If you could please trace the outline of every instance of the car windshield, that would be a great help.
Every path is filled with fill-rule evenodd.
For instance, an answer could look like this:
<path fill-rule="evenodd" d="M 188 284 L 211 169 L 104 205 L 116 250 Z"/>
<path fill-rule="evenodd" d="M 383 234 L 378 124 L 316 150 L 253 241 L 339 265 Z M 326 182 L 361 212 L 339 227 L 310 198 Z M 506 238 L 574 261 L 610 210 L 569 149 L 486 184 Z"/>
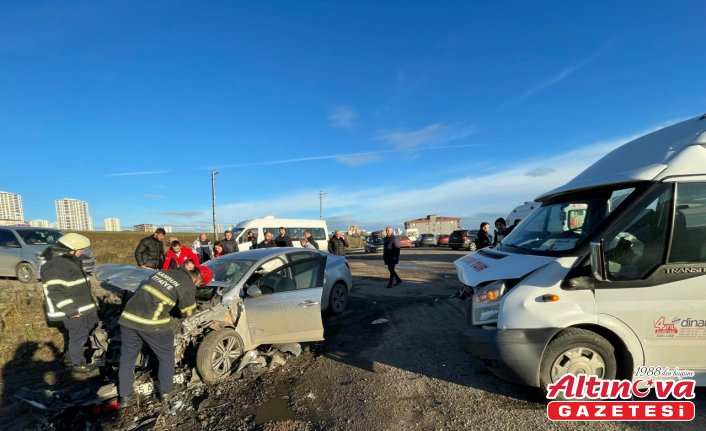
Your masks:
<path fill-rule="evenodd" d="M 223 290 L 228 291 L 238 284 L 248 271 L 257 261 L 253 259 L 223 258 L 208 260 L 204 265 L 213 271 L 214 275 L 214 280 L 221 282 L 227 283 L 228 287 Z"/>
<path fill-rule="evenodd" d="M 54 230 L 43 229 L 31 230 L 18 229 L 17 232 L 24 242 L 31 245 L 35 244 L 46 245 L 52 245 L 57 243 L 59 238 L 63 235 L 60 231 Z"/>
<path fill-rule="evenodd" d="M 624 203 L 629 196 L 634 195 L 635 187 L 628 187 L 622 185 L 611 188 L 594 189 L 578 193 L 574 192 L 543 203 L 524 220 L 504 239 L 497 248 L 502 251 L 519 251 L 531 254 L 550 255 L 566 254 L 576 249 L 586 242 L 597 229 L 602 226 L 606 219 Z"/>

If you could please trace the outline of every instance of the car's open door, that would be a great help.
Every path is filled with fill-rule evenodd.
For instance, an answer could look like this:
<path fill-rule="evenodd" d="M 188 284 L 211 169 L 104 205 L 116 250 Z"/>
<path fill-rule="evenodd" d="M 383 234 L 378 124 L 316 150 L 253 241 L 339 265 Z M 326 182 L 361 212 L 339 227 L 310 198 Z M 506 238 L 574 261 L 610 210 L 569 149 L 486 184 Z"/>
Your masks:
<path fill-rule="evenodd" d="M 256 344 L 269 344 L 294 342 L 317 341 L 323 339 L 323 326 L 321 318 L 321 302 L 326 261 L 326 256 L 313 253 L 311 257 L 284 265 L 260 278 L 257 283 L 257 287 L 262 294 L 255 297 L 247 296 L 244 301 L 244 312 L 252 342 Z"/>

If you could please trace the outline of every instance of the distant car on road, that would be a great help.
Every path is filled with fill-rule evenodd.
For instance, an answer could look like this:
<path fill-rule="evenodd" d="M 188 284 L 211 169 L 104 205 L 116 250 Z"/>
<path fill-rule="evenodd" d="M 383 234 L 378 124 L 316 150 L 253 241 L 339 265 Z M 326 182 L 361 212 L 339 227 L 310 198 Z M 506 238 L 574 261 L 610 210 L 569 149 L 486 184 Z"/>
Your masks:
<path fill-rule="evenodd" d="M 449 236 L 448 244 L 451 249 L 455 250 L 462 249 L 466 249 L 470 251 L 475 251 L 476 247 L 475 240 L 478 234 L 478 230 L 472 230 L 462 229 L 453 231 Z"/>
<path fill-rule="evenodd" d="M 384 238 L 380 237 L 371 237 L 366 238 L 364 245 L 365 253 L 372 253 L 377 252 L 382 250 L 384 246 Z"/>
<path fill-rule="evenodd" d="M 448 246 L 449 240 L 449 235 L 443 234 L 437 236 L 437 246 L 441 247 L 442 246 Z"/>
<path fill-rule="evenodd" d="M 417 240 L 417 247 L 431 246 L 435 247 L 437 246 L 437 242 L 436 237 L 434 234 L 428 233 L 424 233 L 419 236 Z"/>
<path fill-rule="evenodd" d="M 403 235 L 398 237 L 400 245 L 400 248 L 411 248 L 415 245 L 413 241 L 407 236 Z"/>

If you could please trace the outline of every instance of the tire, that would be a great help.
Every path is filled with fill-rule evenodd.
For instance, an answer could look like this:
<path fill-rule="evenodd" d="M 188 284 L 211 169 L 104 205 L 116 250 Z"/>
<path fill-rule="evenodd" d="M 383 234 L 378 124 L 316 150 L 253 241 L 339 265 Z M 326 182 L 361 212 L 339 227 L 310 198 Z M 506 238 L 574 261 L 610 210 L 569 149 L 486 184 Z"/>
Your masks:
<path fill-rule="evenodd" d="M 477 250 L 477 248 L 475 242 L 471 241 L 473 242 L 470 242 L 468 247 L 468 251 L 473 252 Z"/>
<path fill-rule="evenodd" d="M 210 332 L 204 339 L 198 348 L 196 356 L 196 367 L 199 374 L 205 383 L 214 383 L 228 376 L 237 367 L 237 361 L 243 354 L 243 342 L 241 338 L 233 328 L 225 328 L 220 330 Z"/>
<path fill-rule="evenodd" d="M 562 376 L 569 373 L 576 374 L 596 375 L 602 379 L 615 379 L 617 372 L 617 363 L 615 355 L 615 349 L 611 343 L 603 337 L 591 331 L 578 328 L 568 328 L 562 332 L 553 340 L 549 343 L 542 357 L 540 365 L 540 386 L 546 393 L 548 384 L 555 382 Z"/>
<path fill-rule="evenodd" d="M 331 291 L 329 297 L 329 302 L 327 311 L 332 315 L 337 315 L 345 311 L 347 304 L 347 290 L 344 284 L 340 282 L 338 282 L 332 286 Z"/>
<path fill-rule="evenodd" d="M 27 263 L 19 263 L 16 268 L 16 275 L 18 280 L 22 283 L 26 284 L 31 282 L 35 280 L 35 276 L 33 267 Z"/>

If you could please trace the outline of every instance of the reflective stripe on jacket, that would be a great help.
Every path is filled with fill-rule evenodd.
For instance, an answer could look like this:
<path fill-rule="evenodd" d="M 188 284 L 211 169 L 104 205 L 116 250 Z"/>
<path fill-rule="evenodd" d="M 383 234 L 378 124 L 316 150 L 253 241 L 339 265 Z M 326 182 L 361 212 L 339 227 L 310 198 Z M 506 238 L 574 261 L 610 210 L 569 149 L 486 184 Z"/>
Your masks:
<path fill-rule="evenodd" d="M 183 268 L 172 270 L 157 271 L 142 285 L 136 291 L 126 304 L 118 323 L 136 330 L 157 331 L 169 329 L 170 318 L 169 314 L 173 307 L 177 306 L 184 317 L 191 316 L 196 309 L 195 296 L 195 286 L 189 273 Z"/>
<path fill-rule="evenodd" d="M 88 314 L 97 311 L 90 289 L 90 283 L 89 276 L 84 272 L 80 259 L 70 254 L 66 254 L 49 259 L 40 269 L 40 276 L 45 297 L 45 301 L 47 318 L 51 321 L 60 321 L 65 320 L 77 313 Z"/>

